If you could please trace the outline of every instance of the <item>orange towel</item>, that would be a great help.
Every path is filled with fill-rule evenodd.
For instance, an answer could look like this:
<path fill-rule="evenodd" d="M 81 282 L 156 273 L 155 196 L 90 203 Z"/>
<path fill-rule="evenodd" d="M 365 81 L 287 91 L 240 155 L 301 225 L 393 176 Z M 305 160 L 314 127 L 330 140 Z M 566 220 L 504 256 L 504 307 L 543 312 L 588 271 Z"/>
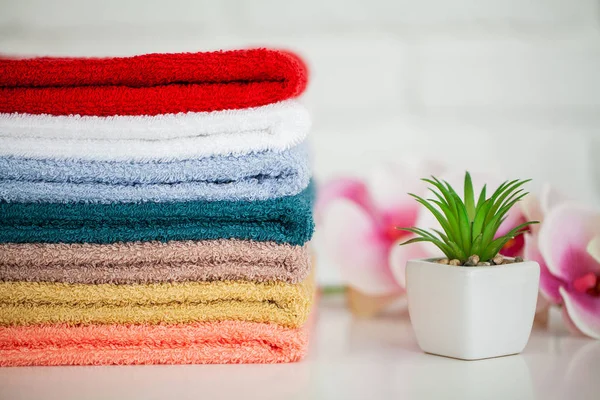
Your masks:
<path fill-rule="evenodd" d="M 300 360 L 307 352 L 309 323 L 302 328 L 286 328 L 275 324 L 238 321 L 221 321 L 180 325 L 90 325 L 84 326 L 44 325 L 8 327 L 0 327 L 0 366 L 89 365 L 176 364 L 271 363 L 293 362 Z"/>

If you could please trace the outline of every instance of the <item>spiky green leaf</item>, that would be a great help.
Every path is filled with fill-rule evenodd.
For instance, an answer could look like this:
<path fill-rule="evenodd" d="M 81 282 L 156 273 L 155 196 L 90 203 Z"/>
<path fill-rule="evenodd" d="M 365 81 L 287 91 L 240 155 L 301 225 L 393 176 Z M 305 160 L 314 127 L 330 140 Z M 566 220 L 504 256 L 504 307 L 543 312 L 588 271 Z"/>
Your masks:
<path fill-rule="evenodd" d="M 464 202 L 469 222 L 474 220 L 475 214 L 475 199 L 472 180 L 468 170 L 465 175 L 464 186 Z"/>
<path fill-rule="evenodd" d="M 448 182 L 440 180 L 433 176 L 422 180 L 431 185 L 430 190 L 435 198 L 427 199 L 411 194 L 413 198 L 432 213 L 443 230 L 432 229 L 431 232 L 420 228 L 399 228 L 417 236 L 403 243 L 429 242 L 435 245 L 449 258 L 464 261 L 472 254 L 478 254 L 482 260 L 491 258 L 513 237 L 522 233 L 522 229 L 534 222 L 528 222 L 513 229 L 506 235 L 498 238 L 494 237 L 502 223 L 506 220 L 508 211 L 527 194 L 521 187 L 530 180 L 514 180 L 503 182 L 487 199 L 487 186 L 483 186 L 476 203 L 471 176 L 467 171 L 465 175 L 463 199 L 460 197 Z"/>
<path fill-rule="evenodd" d="M 480 193 L 476 206 L 476 212 L 481 207 L 486 200 L 486 194 L 487 184 L 484 184 L 484 185 Z"/>

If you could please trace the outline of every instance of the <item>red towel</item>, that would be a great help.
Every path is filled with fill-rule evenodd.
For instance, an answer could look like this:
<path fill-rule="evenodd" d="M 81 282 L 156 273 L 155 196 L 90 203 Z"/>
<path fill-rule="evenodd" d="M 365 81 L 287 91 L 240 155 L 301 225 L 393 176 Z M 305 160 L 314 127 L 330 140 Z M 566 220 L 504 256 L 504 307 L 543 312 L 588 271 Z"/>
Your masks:
<path fill-rule="evenodd" d="M 307 68 L 299 57 L 289 52 L 264 49 L 252 49 L 201 53 L 153 54 L 122 58 L 42 58 L 20 59 L 0 58 L 0 112 L 10 113 L 14 112 L 40 114 L 67 115 L 73 114 L 106 116 L 115 115 L 152 115 L 168 113 L 210 111 L 261 106 L 297 96 L 303 92 L 307 83 Z"/>

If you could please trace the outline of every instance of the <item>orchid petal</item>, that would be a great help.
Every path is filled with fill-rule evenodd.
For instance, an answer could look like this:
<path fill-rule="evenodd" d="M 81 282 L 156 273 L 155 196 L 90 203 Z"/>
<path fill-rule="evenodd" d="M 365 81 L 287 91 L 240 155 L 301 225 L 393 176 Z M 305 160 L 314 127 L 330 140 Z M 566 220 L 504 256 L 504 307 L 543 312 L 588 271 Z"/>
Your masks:
<path fill-rule="evenodd" d="M 519 235 L 511 239 L 510 239 L 500 251 L 499 253 L 507 257 L 511 257 L 522 256 L 525 244 L 525 240 L 523 235 Z M 497 232 L 496 237 L 501 236 Z M 523 219 L 520 223 L 526 222 Z"/>
<path fill-rule="evenodd" d="M 499 227 L 495 236 L 497 238 L 503 236 L 507 234 L 514 228 L 522 223 L 526 222 L 524 217 L 520 208 L 515 205 L 510 209 L 506 215 L 506 218 L 503 223 Z"/>
<path fill-rule="evenodd" d="M 562 298 L 559 291 L 559 288 L 564 282 L 552 275 L 548 269 L 546 264 L 539 250 L 536 236 L 529 234 L 524 234 L 525 245 L 524 250 L 524 255 L 525 259 L 537 262 L 540 267 L 540 291 L 544 297 L 554 304 L 562 304 Z"/>
<path fill-rule="evenodd" d="M 323 216 L 319 231 L 329 259 L 336 264 L 340 271 L 343 279 L 348 285 L 366 294 L 373 295 L 382 295 L 400 292 L 400 288 L 395 281 L 389 268 L 388 263 L 389 241 L 382 237 L 378 230 L 375 222 L 367 212 L 353 201 L 342 198 L 331 202 Z"/>
<path fill-rule="evenodd" d="M 366 185 L 358 179 L 352 178 L 337 178 L 329 181 L 319 186 L 317 200 L 314 208 L 315 210 L 315 219 L 319 222 L 331 202 L 339 198 L 345 198 L 354 202 L 365 209 L 370 209 L 371 207 Z"/>
<path fill-rule="evenodd" d="M 406 289 L 406 284 L 405 273 L 406 265 L 409 260 L 419 259 L 431 257 L 431 254 L 426 247 L 424 242 L 411 243 L 411 244 L 403 246 L 399 245 L 405 240 L 409 240 L 415 236 L 411 235 L 402 240 L 398 240 L 392 247 L 389 254 L 389 264 L 393 274 L 399 286 Z"/>
<path fill-rule="evenodd" d="M 530 193 L 521 200 L 520 205 L 520 209 L 523 216 L 524 222 L 529 221 L 543 221 L 543 212 L 541 206 L 540 200 L 534 194 Z M 540 226 L 539 224 L 535 224 L 529 226 L 530 231 L 535 234 L 539 231 Z"/>
<path fill-rule="evenodd" d="M 593 257 L 599 264 L 600 262 L 600 235 L 597 235 L 590 241 L 587 247 L 587 251 L 589 255 Z"/>
<path fill-rule="evenodd" d="M 418 202 L 414 204 L 408 204 L 396 210 L 382 213 L 378 219 L 377 222 L 380 234 L 387 238 L 389 246 L 398 239 L 407 237 L 408 233 L 397 228 L 402 228 L 413 227 L 416 221 L 416 217 L 418 213 Z"/>
<path fill-rule="evenodd" d="M 563 320 L 564 323 L 569 332 L 570 332 L 575 335 L 580 336 L 585 336 L 583 332 L 578 328 L 570 317 L 568 313 L 567 308 L 563 306 L 562 308 L 561 306 L 561 313 Z"/>
<path fill-rule="evenodd" d="M 419 177 L 414 170 L 398 164 L 386 164 L 373 169 L 368 176 L 366 182 L 367 188 L 372 200 L 374 207 L 384 214 L 388 214 L 398 209 L 413 208 L 417 202 L 407 193 L 414 192 L 423 193 L 426 189 L 425 185 L 420 181 Z"/>
<path fill-rule="evenodd" d="M 540 200 L 540 206 L 542 214 L 545 215 L 549 213 L 552 209 L 562 204 L 569 202 L 570 199 L 563 193 L 559 191 L 550 185 L 547 184 L 542 187 L 541 191 Z"/>
<path fill-rule="evenodd" d="M 546 217 L 539 233 L 538 243 L 540 252 L 546 262 L 547 267 L 550 273 L 563 281 L 570 282 L 590 272 L 600 275 L 600 265 L 586 250 L 586 246 L 594 236 L 593 230 L 596 216 L 594 211 L 576 205 L 564 204 L 554 208 Z"/>
<path fill-rule="evenodd" d="M 596 339 L 600 339 L 600 297 L 596 297 L 585 293 L 580 293 L 567 291 L 563 286 L 559 289 L 563 298 L 565 307 L 569 318 L 578 329 L 586 335 Z"/>

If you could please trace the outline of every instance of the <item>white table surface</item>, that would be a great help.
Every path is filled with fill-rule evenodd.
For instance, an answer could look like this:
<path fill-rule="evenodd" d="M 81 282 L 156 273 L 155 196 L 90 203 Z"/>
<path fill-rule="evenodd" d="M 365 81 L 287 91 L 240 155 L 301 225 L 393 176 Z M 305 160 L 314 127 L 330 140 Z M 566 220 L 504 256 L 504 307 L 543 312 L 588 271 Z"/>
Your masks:
<path fill-rule="evenodd" d="M 0 368 L 0 399 L 255 399 L 455 399 L 600 399 L 600 342 L 571 335 L 559 328 L 535 329 L 525 350 L 521 355 L 471 362 L 439 357 L 422 353 L 417 346 L 411 326 L 405 317 L 392 315 L 374 320 L 359 320 L 352 318 L 339 301 L 327 299 L 320 304 L 317 323 L 314 329 L 310 354 L 305 361 L 294 364 L 272 365 L 224 365 L 97 367 L 62 367 Z"/>

